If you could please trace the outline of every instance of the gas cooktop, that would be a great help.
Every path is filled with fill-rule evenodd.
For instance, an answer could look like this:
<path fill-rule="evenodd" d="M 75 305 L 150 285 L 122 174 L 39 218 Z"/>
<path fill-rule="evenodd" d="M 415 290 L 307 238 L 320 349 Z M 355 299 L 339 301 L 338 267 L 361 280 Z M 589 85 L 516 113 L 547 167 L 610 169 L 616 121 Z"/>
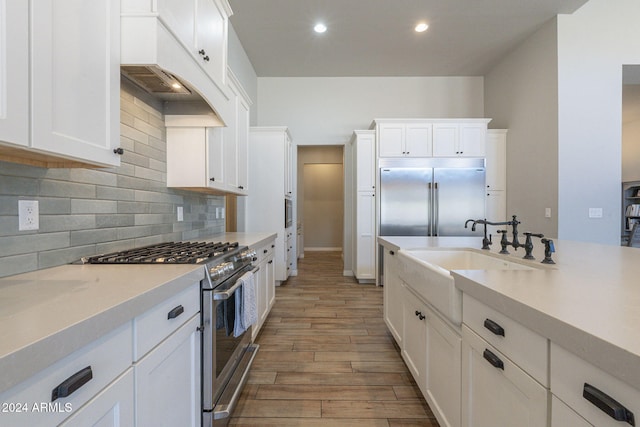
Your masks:
<path fill-rule="evenodd" d="M 82 258 L 81 263 L 98 264 L 156 264 L 160 263 L 187 264 L 195 264 L 209 262 L 217 258 L 239 250 L 239 242 L 168 242 L 166 243 L 156 244 L 122 251 Z"/>

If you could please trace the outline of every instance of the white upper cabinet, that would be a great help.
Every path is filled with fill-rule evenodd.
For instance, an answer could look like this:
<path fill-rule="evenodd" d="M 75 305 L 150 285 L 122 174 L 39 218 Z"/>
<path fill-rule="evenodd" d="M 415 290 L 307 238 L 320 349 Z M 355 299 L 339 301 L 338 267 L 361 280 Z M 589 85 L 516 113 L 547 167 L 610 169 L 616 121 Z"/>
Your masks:
<path fill-rule="evenodd" d="M 428 123 L 380 123 L 378 126 L 379 150 L 379 157 L 430 157 L 432 154 L 432 125 Z"/>
<path fill-rule="evenodd" d="M 490 119 L 375 119 L 378 142 L 378 157 L 382 158 L 395 157 L 485 157 L 487 125 Z"/>
<path fill-rule="evenodd" d="M 5 47 L 0 54 L 0 81 L 0 141 L 27 147 L 28 151 L 13 150 L 7 146 L 0 147 L 0 159 L 48 167 L 97 166 L 118 166 L 120 162 L 120 104 L 120 2 L 75 0 L 56 2 L 52 0 L 9 2 L 4 0 L 0 17 L 0 33 Z"/>
<path fill-rule="evenodd" d="M 433 157 L 485 157 L 486 151 L 486 133 L 488 120 L 482 120 L 482 122 L 435 123 L 433 126 Z"/>
<path fill-rule="evenodd" d="M 242 87 L 233 74 L 229 71 L 228 87 L 230 91 L 232 108 L 227 125 L 223 130 L 224 147 L 225 179 L 229 191 L 241 195 L 246 195 L 248 191 L 248 150 L 249 112 L 251 102 Z"/>
<path fill-rule="evenodd" d="M 4 47 L 0 51 L 0 141 L 26 146 L 29 144 L 29 52 L 28 1 L 19 1 L 1 0 L 0 5 L 0 46 Z"/>
<path fill-rule="evenodd" d="M 486 154 L 487 163 L 486 168 L 486 184 L 489 191 L 506 191 L 506 139 L 507 129 L 491 129 L 487 131 Z"/>
<path fill-rule="evenodd" d="M 226 82 L 228 18 L 231 13 L 231 9 L 225 0 L 158 0 L 157 9 L 160 17 L 206 72 L 216 83 L 223 84 Z"/>
<path fill-rule="evenodd" d="M 375 133 L 372 131 L 355 131 L 353 141 L 355 150 L 356 172 L 356 191 L 363 191 L 370 192 L 375 190 L 376 173 L 375 160 Z"/>
<path fill-rule="evenodd" d="M 120 38 L 119 19 L 120 15 L 119 2 L 105 0 L 99 1 L 71 0 L 63 1 L 44 0 L 31 2 L 32 24 L 31 33 L 32 107 L 32 147 L 82 161 L 111 166 L 120 165 L 120 157 L 114 151 L 120 144 L 119 111 L 120 81 L 119 60 Z"/>

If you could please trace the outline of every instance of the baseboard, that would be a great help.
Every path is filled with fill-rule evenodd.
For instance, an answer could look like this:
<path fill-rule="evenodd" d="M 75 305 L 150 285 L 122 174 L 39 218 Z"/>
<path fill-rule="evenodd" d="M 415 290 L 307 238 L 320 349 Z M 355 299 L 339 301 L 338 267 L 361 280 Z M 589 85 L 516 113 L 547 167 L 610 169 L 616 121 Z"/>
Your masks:
<path fill-rule="evenodd" d="M 349 270 L 344 270 L 343 272 L 343 276 L 353 277 L 354 275 L 353 271 Z"/>
<path fill-rule="evenodd" d="M 305 247 L 304 249 L 305 253 L 307 251 L 342 251 L 342 247 L 314 247 L 308 248 L 310 247 Z"/>

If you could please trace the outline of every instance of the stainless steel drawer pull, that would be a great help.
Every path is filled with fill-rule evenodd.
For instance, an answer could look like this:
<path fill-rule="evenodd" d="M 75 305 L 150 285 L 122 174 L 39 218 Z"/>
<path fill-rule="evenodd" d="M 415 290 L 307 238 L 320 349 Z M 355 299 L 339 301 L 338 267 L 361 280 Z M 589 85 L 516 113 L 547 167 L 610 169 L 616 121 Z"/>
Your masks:
<path fill-rule="evenodd" d="M 493 334 L 505 337 L 505 333 L 504 328 L 502 328 L 499 324 L 492 320 L 487 318 L 484 322 L 484 327 L 493 333 Z"/>
<path fill-rule="evenodd" d="M 168 320 L 176 318 L 184 312 L 184 308 L 181 304 L 170 311 L 168 313 Z"/>
<path fill-rule="evenodd" d="M 492 352 L 490 351 L 491 350 L 485 349 L 483 353 L 483 358 L 487 360 L 490 364 L 496 368 L 503 370 L 504 370 L 504 364 L 502 360 Z"/>
<path fill-rule="evenodd" d="M 87 367 L 77 372 L 65 380 L 52 390 L 51 401 L 52 402 L 60 398 L 68 397 L 93 378 L 91 366 L 87 366 Z"/>
<path fill-rule="evenodd" d="M 601 410 L 612 418 L 618 421 L 623 421 L 633 426 L 635 426 L 634 414 L 621 404 L 611 397 L 597 388 L 587 383 L 584 383 L 583 392 L 583 397 Z"/>

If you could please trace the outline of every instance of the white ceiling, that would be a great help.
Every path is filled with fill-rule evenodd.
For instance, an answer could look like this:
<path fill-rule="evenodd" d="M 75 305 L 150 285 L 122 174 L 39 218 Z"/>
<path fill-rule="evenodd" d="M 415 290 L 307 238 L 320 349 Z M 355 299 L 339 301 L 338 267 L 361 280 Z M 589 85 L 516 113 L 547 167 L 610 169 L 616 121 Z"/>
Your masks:
<path fill-rule="evenodd" d="M 259 77 L 314 76 L 479 76 L 486 74 L 498 60 L 557 14 L 572 13 L 588 0 L 228 0 L 234 12 L 231 22 L 256 72 Z M 318 21 L 323 21 L 329 29 L 323 34 L 315 34 L 311 28 Z M 415 33 L 414 28 L 419 21 L 426 21 L 430 27 L 425 33 Z"/>

